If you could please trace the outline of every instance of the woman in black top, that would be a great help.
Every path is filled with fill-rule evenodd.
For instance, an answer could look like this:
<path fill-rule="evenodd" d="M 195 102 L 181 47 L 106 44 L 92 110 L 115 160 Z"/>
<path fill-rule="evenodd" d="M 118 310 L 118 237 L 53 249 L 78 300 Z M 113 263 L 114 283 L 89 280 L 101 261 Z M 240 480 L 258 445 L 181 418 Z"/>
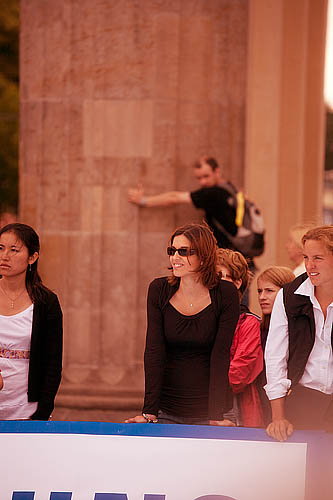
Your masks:
<path fill-rule="evenodd" d="M 223 415 L 232 407 L 232 396 L 228 382 L 228 374 L 230 359 L 230 349 L 239 315 L 239 301 L 236 287 L 230 282 L 220 280 L 216 272 L 216 241 L 208 225 L 188 224 L 179 228 L 172 234 L 167 252 L 170 258 L 171 277 L 156 278 L 149 286 L 147 308 L 148 323 L 144 361 L 145 367 L 145 395 L 143 414 L 127 420 L 127 422 L 143 422 L 158 421 L 162 423 L 209 423 L 213 425 L 225 425 Z"/>

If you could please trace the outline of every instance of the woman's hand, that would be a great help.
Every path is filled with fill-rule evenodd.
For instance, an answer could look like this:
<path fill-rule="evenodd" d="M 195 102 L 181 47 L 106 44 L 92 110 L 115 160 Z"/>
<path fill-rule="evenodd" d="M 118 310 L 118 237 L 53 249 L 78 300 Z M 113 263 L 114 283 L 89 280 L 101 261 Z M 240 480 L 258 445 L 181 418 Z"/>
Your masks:
<path fill-rule="evenodd" d="M 293 433 L 293 426 L 288 420 L 283 418 L 284 419 L 273 420 L 268 426 L 266 430 L 267 434 L 271 437 L 281 442 L 282 441 L 286 441 L 289 436 Z"/>
<path fill-rule="evenodd" d="M 209 425 L 222 426 L 230 426 L 235 427 L 236 425 L 235 423 L 228 419 L 224 419 L 222 420 L 209 420 Z"/>
<path fill-rule="evenodd" d="M 148 423 L 148 419 L 155 423 L 156 421 L 157 423 L 157 418 L 155 415 L 151 414 L 150 414 L 145 417 L 142 415 L 138 415 L 136 416 L 125 420 L 125 423 Z M 147 417 L 149 418 L 146 418 Z"/>
<path fill-rule="evenodd" d="M 136 416 L 125 420 L 125 423 L 147 423 L 147 421 L 142 415 L 138 415 Z"/>

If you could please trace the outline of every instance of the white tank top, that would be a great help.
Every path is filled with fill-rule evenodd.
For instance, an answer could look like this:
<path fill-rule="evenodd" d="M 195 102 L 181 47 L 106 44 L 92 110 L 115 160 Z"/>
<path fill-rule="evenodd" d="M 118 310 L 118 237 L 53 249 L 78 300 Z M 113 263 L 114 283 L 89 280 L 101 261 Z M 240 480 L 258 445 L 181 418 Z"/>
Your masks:
<path fill-rule="evenodd" d="M 37 402 L 29 403 L 27 398 L 28 384 L 28 376 L 31 338 L 33 311 L 33 303 L 25 310 L 17 314 L 9 316 L 0 315 L 0 367 L 4 385 L 2 390 L 0 390 L 0 420 L 7 420 L 28 419 L 37 410 Z"/>

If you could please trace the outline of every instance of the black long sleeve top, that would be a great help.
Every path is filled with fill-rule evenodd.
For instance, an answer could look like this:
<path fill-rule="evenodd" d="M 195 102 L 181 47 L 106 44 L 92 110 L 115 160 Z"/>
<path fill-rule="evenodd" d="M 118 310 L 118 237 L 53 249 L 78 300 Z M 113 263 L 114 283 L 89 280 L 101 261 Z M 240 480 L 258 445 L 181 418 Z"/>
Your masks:
<path fill-rule="evenodd" d="M 38 402 L 38 406 L 36 411 L 30 418 L 34 420 L 47 420 L 50 416 L 54 407 L 54 400 L 60 384 L 62 368 L 63 329 L 62 320 L 62 311 L 57 296 L 52 291 L 45 288 L 44 293 L 45 297 L 44 301 L 38 301 L 34 305 L 31 340 L 28 382 L 28 401 L 33 402 Z"/>
<path fill-rule="evenodd" d="M 168 302 L 177 290 L 177 286 L 171 286 L 165 277 L 156 279 L 149 286 L 147 306 L 148 323 L 144 361 L 145 365 L 145 398 L 143 411 L 154 415 L 160 410 L 176 416 L 206 418 L 214 420 L 223 420 L 223 414 L 232 407 L 232 395 L 228 381 L 228 373 L 230 361 L 230 350 L 239 315 L 239 299 L 236 287 L 228 281 L 220 281 L 217 286 L 210 290 L 211 304 L 198 313 L 190 316 L 182 314 Z"/>

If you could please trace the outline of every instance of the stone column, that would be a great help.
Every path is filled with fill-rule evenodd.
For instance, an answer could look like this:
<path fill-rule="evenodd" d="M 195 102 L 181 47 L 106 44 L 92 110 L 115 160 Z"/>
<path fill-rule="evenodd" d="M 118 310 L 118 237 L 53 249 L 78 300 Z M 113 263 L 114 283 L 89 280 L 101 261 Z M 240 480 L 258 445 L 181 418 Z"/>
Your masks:
<path fill-rule="evenodd" d="M 285 245 L 290 227 L 296 224 L 308 222 L 322 223 L 322 200 L 324 167 L 325 115 L 323 95 L 323 86 L 325 43 L 327 0 L 316 0 L 250 0 L 249 5 L 249 27 L 247 97 L 246 144 L 245 176 L 247 192 L 263 208 L 267 231 L 267 248 L 265 253 L 257 262 L 260 268 L 269 265 L 292 265 L 288 260 Z M 253 303 L 256 304 L 255 291 L 253 286 Z"/>
<path fill-rule="evenodd" d="M 59 294 L 64 312 L 65 334 L 63 382 L 57 402 L 58 406 L 106 408 L 140 408 L 143 389 L 143 353 L 146 321 L 145 308 L 147 285 L 154 277 L 166 274 L 167 261 L 165 249 L 170 232 L 180 223 L 198 218 L 198 213 L 190 208 L 144 211 L 127 203 L 127 189 L 142 181 L 148 194 L 173 189 L 192 189 L 195 185 L 192 178 L 192 162 L 202 154 L 215 155 L 225 168 L 225 174 L 237 184 L 242 186 L 245 139 L 245 107 L 248 9 L 246 0 L 174 0 L 167 2 L 151 0 L 58 0 L 52 3 L 41 0 L 21 0 L 21 94 L 20 219 L 34 226 L 40 235 L 42 246 L 40 264 L 45 283 Z"/>

